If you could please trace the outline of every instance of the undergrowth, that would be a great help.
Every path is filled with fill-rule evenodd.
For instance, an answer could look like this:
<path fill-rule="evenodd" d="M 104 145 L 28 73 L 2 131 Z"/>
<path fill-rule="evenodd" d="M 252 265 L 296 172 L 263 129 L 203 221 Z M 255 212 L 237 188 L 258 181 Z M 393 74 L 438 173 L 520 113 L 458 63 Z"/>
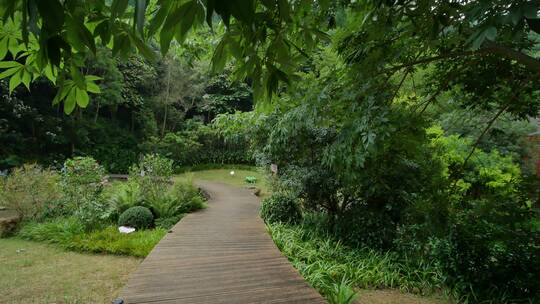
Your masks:
<path fill-rule="evenodd" d="M 340 295 L 347 287 L 364 289 L 393 288 L 418 294 L 430 294 L 436 292 L 448 292 L 444 285 L 444 277 L 441 271 L 434 265 L 427 263 L 415 263 L 400 258 L 397 254 L 389 252 L 382 253 L 369 249 L 359 249 L 347 247 L 334 239 L 329 235 L 323 236 L 301 225 L 294 226 L 279 224 L 267 226 L 274 241 L 283 253 L 306 280 L 331 302 L 335 299 L 351 297 L 348 291 L 346 296 Z M 338 301 L 334 303 L 351 303 Z"/>
<path fill-rule="evenodd" d="M 166 233 L 165 229 L 158 228 L 151 230 L 142 230 L 134 232 L 130 234 L 121 234 L 114 225 L 101 230 L 97 230 L 90 232 L 85 232 L 83 227 L 77 219 L 73 218 L 60 218 L 49 222 L 41 223 L 32 222 L 23 226 L 17 236 L 27 240 L 39 241 L 57 245 L 65 249 L 82 252 L 101 253 L 106 253 L 120 255 L 126 255 L 138 257 L 146 257 L 157 243 L 161 240 Z"/>

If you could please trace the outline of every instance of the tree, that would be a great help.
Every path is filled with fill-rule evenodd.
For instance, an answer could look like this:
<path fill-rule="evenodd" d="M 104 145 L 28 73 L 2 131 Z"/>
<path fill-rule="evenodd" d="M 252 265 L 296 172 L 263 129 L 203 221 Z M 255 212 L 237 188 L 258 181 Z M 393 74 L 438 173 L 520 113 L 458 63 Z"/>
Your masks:
<path fill-rule="evenodd" d="M 98 78 L 81 75 L 82 59 L 87 52 L 96 53 L 96 44 L 111 48 L 114 55 L 127 56 L 133 48 L 149 59 L 157 57 L 154 51 L 146 42 L 154 40 L 157 34 L 162 54 L 167 53 L 172 40 L 182 43 L 191 29 L 202 26 L 206 21 L 211 28 L 216 14 L 227 28 L 215 50 L 212 62 L 214 68 L 220 71 L 231 56 L 242 63 L 237 72 L 239 79 L 252 75 L 254 91 L 259 96 L 265 95 L 262 87 L 266 86 L 268 93 L 275 92 L 279 82 L 289 82 L 289 75 L 295 71 L 295 61 L 305 52 L 302 48 L 314 47 L 316 39 L 326 36 L 314 24 L 324 20 L 317 17 L 329 7 L 325 0 L 314 3 L 305 1 L 294 5 L 287 1 L 276 0 L 262 1 L 249 0 L 219 1 L 215 0 L 155 1 L 135 0 L 131 6 L 128 0 L 100 1 L 73 0 L 64 2 L 57 0 L 2 0 L 0 8 L 3 30 L 0 36 L 0 59 L 9 60 L 0 65 L 7 70 L 0 74 L 0 78 L 10 77 L 11 89 L 22 83 L 28 84 L 31 79 L 43 76 L 58 84 L 59 90 L 55 102 L 64 102 L 64 111 L 70 114 L 76 104 L 84 108 L 87 103 L 87 92 L 95 93 L 93 82 Z"/>

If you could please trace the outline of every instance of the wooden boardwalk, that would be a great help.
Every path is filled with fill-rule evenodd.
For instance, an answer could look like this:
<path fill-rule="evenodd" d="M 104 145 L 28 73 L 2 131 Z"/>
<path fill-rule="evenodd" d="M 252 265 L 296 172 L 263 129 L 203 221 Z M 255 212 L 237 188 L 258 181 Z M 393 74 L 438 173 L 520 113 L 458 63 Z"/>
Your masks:
<path fill-rule="evenodd" d="M 136 272 L 132 274 L 120 296 L 127 304 L 144 303 L 306 303 L 326 303 L 316 290 L 308 285 L 277 248 L 266 231 L 263 221 L 258 216 L 260 200 L 248 190 L 234 187 L 219 183 L 201 182 L 198 185 L 210 195 L 207 209 L 185 216 L 164 238 L 141 264 Z"/>

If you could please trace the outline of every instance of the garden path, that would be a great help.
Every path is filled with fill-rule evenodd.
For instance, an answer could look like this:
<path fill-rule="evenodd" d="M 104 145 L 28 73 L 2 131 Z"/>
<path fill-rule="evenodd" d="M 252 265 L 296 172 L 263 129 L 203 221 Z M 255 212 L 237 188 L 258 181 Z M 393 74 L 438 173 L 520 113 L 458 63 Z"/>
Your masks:
<path fill-rule="evenodd" d="M 173 227 L 170 233 L 165 236 L 131 276 L 120 296 L 126 304 L 145 303 L 326 303 L 316 290 L 309 286 L 276 247 L 266 230 L 263 222 L 258 215 L 260 200 L 249 190 L 213 182 L 197 182 L 197 185 L 209 194 L 208 208 L 189 214 Z"/>

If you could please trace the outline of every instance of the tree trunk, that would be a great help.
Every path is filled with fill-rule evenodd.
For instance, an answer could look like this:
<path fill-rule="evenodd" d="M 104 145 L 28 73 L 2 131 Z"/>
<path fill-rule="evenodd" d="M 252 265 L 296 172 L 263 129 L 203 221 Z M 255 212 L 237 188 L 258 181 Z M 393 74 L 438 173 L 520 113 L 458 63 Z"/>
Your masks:
<path fill-rule="evenodd" d="M 164 137 L 166 128 L 167 117 L 168 111 L 168 106 L 166 103 L 165 106 L 164 117 L 163 119 L 162 132 L 161 136 Z"/>
<path fill-rule="evenodd" d="M 167 93 L 165 99 L 165 106 L 164 117 L 163 121 L 162 132 L 161 136 L 164 137 L 165 133 L 167 117 L 168 105 L 169 100 L 170 96 L 170 67 L 167 67 Z"/>
<path fill-rule="evenodd" d="M 96 110 L 94 118 L 94 123 L 96 123 L 98 118 L 100 107 L 100 102 L 99 99 L 96 106 Z"/>

